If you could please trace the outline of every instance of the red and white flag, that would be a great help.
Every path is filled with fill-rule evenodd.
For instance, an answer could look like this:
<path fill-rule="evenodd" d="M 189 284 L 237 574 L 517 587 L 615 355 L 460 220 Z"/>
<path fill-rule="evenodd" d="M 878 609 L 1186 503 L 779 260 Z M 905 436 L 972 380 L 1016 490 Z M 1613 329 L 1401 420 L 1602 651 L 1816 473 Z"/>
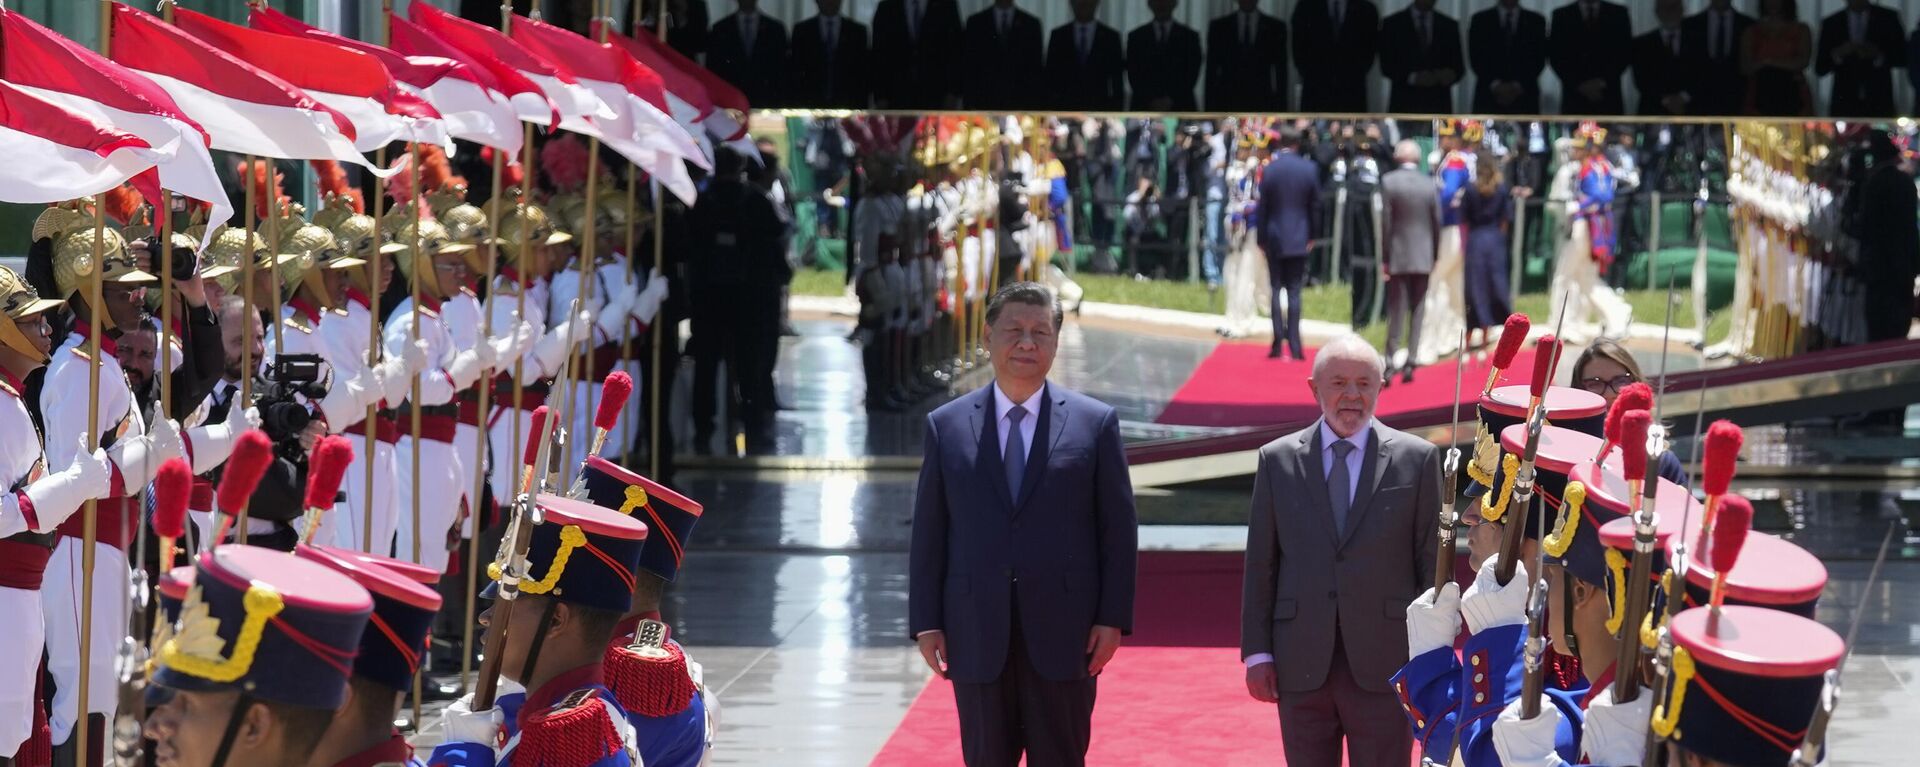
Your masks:
<path fill-rule="evenodd" d="M 672 63 L 674 68 L 691 76 L 701 84 L 716 109 L 703 119 L 703 124 L 711 136 L 750 155 L 757 156 L 748 132 L 748 117 L 751 107 L 743 93 L 722 78 L 650 35 L 634 37 L 615 35 L 651 50 L 654 54 Z"/>
<path fill-rule="evenodd" d="M 203 128 L 186 115 L 163 89 L 152 81 L 40 25 L 17 12 L 0 10 L 0 72 L 19 89 L 105 124 L 139 136 L 164 157 L 157 166 L 160 187 L 209 204 L 207 240 L 234 212 L 208 150 L 209 138 Z"/>
<path fill-rule="evenodd" d="M 692 136 L 708 159 L 712 158 L 712 148 L 703 122 L 717 109 L 700 80 L 680 68 L 679 64 L 630 38 L 610 30 L 607 36 L 608 44 L 625 51 L 643 66 L 660 77 L 667 105 L 666 111 Z M 598 36 L 601 22 L 595 21 L 592 26 Z"/>
<path fill-rule="evenodd" d="M 511 147 L 518 148 L 521 136 L 503 95 L 495 102 L 480 91 L 480 99 L 491 111 L 484 115 L 489 126 L 496 112 L 507 115 L 505 130 L 473 132 L 471 120 L 459 110 L 444 108 L 429 95 L 429 90 L 465 66 L 445 57 L 408 57 L 388 48 L 357 40 L 308 25 L 292 16 L 259 4 L 249 10 L 249 26 L 256 30 L 323 43 L 363 53 L 379 61 L 393 79 L 397 93 L 389 105 L 389 111 L 414 122 L 412 140 L 449 147 L 451 138 L 461 138 L 504 149 L 500 134 L 511 134 Z"/>
<path fill-rule="evenodd" d="M 7 160 L 0 164 L 0 203 L 45 204 L 97 195 L 133 180 L 146 193 L 158 194 L 159 180 L 153 168 L 163 156 L 137 135 L 95 121 L 82 114 L 37 97 L 8 82 L 0 81 L 0 156 Z"/>
<path fill-rule="evenodd" d="M 566 68 L 532 52 L 497 30 L 450 14 L 424 2 L 416 2 L 409 5 L 408 13 L 413 22 L 482 63 L 498 76 L 511 73 L 534 83 L 553 105 L 560 120 L 557 127 L 584 135 L 598 137 L 598 129 L 590 121 L 595 118 L 610 119 L 618 115 L 592 91 L 581 85 Z M 542 118 L 522 111 L 521 119 L 543 125 L 553 125 L 552 121 L 542 122 Z"/>
<path fill-rule="evenodd" d="M 518 159 L 524 139 L 520 124 L 523 120 L 543 125 L 553 123 L 557 108 L 534 83 L 521 76 L 501 77 L 477 60 L 428 31 L 396 15 L 389 14 L 390 46 L 410 61 L 445 60 L 457 64 L 446 76 L 423 88 L 425 95 L 448 119 L 449 129 L 456 137 L 499 148 Z"/>
<path fill-rule="evenodd" d="M 322 41 L 296 38 L 255 30 L 184 9 L 176 9 L 174 23 L 182 31 L 296 87 L 315 100 L 347 117 L 355 129 L 354 148 L 363 153 L 375 151 L 393 142 L 405 140 L 451 144 L 443 125 L 437 131 L 431 126 L 440 122 L 440 114 L 425 102 L 404 98 L 384 64 L 366 53 Z"/>
<path fill-rule="evenodd" d="M 600 140 L 657 179 L 683 201 L 691 204 L 697 192 L 682 163 L 687 159 L 711 167 L 687 132 L 646 98 L 664 104 L 659 78 L 641 67 L 632 57 L 617 49 L 596 43 L 567 30 L 517 16 L 511 26 L 513 38 L 541 57 L 568 68 L 577 80 L 615 110 L 617 116 L 593 121 L 600 129 Z"/>
<path fill-rule="evenodd" d="M 398 171 L 375 167 L 353 145 L 357 134 L 352 122 L 344 115 L 314 99 L 291 84 L 129 5 L 114 3 L 110 58 L 153 80 L 171 96 L 179 107 L 209 132 L 214 149 L 271 158 L 304 160 L 327 159 L 359 165 L 385 179 Z"/>

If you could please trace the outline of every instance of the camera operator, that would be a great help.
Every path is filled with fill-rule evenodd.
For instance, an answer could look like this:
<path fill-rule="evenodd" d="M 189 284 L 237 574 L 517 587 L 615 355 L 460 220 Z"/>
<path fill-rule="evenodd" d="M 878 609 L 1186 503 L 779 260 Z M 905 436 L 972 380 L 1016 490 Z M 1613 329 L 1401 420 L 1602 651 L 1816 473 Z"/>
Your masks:
<path fill-rule="evenodd" d="M 252 404 L 260 412 L 260 427 L 275 444 L 275 458 L 248 502 L 247 543 L 291 552 L 299 537 L 292 522 L 301 516 L 308 452 L 325 432 L 324 422 L 310 417 L 309 407 L 301 398 L 326 389 L 316 380 L 298 380 L 310 374 L 317 378 L 317 364 L 287 356 L 271 368 L 255 369 Z M 216 385 L 207 406 L 207 421 L 222 422 L 241 394 L 243 375 L 243 344 L 251 346 L 251 360 L 264 359 L 263 328 L 256 312 L 249 316 L 241 297 L 230 295 L 221 298 L 219 320 L 225 355 L 225 374 Z M 204 537 L 217 527 L 217 519 L 209 512 L 190 511 Z M 216 487 L 223 469 L 217 468 L 205 475 Z M 228 542 L 237 539 L 237 531 L 229 533 Z"/>
<path fill-rule="evenodd" d="M 196 247 L 196 239 L 176 229 L 172 236 L 173 330 L 160 336 L 171 344 L 171 370 L 164 373 L 172 376 L 170 411 L 176 418 L 183 418 L 208 396 L 220 379 L 225 360 L 216 314 L 209 300 Z M 137 226 L 128 228 L 129 249 L 144 272 L 157 275 L 163 259 L 156 245 L 158 235 Z M 163 316 L 161 291 L 157 285 L 146 291 L 147 311 L 157 329 Z M 156 369 L 151 398 L 160 395 L 157 375 L 164 374 Z M 179 209 L 186 198 L 175 195 L 172 200 Z M 155 366 L 159 358 L 156 346 Z"/>

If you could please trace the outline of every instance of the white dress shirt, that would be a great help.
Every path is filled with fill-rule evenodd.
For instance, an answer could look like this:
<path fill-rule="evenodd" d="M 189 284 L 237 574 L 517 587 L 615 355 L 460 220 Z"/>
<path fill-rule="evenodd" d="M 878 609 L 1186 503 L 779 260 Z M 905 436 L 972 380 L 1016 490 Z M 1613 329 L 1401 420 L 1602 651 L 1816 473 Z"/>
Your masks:
<path fill-rule="evenodd" d="M 996 429 L 998 437 L 1000 455 L 1005 456 L 1010 422 L 1008 414 L 1015 405 L 1025 408 L 1026 412 L 1019 425 L 1026 455 L 1031 456 L 1037 427 L 1038 410 L 1042 402 L 1046 389 L 1044 385 L 1022 402 L 1014 402 L 996 381 L 994 387 L 996 418 Z"/>
<path fill-rule="evenodd" d="M 1354 450 L 1349 451 L 1345 459 L 1349 476 L 1349 501 L 1355 498 L 1360 479 L 1365 449 L 1369 441 L 1372 424 L 1371 419 L 1350 437 L 1342 438 L 1337 436 L 1323 417 L 1319 425 L 1319 441 L 1322 445 L 1319 458 L 1323 480 L 1330 478 L 1335 458 L 1333 448 L 1335 442 L 1345 441 L 1355 446 Z M 1247 668 L 1276 661 L 1271 653 L 1257 653 L 1244 658 L 1244 663 Z"/>

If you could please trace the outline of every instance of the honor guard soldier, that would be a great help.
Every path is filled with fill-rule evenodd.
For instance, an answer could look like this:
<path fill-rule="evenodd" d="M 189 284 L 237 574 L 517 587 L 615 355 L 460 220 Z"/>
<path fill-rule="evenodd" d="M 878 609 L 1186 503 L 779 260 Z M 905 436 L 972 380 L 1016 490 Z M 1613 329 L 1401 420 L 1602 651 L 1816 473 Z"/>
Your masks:
<path fill-rule="evenodd" d="M 294 555 L 250 546 L 229 544 L 212 549 L 196 558 L 196 575 L 171 632 L 156 652 L 152 682 L 163 688 L 164 703 L 152 712 L 144 725 L 160 763 L 180 767 L 299 767 L 306 764 L 339 708 L 348 700 L 348 677 L 373 605 L 368 591 L 344 574 Z"/>
<path fill-rule="evenodd" d="M 591 325 L 583 310 L 567 322 L 564 311 L 548 314 L 551 277 L 559 259 L 556 247 L 571 241 L 571 235 L 556 229 L 544 207 L 523 201 L 502 216 L 492 242 L 503 251 L 505 262 L 495 279 L 492 318 L 496 328 L 506 326 L 524 303 L 525 313 L 519 319 L 539 334 L 514 357 L 499 360 L 488 430 L 492 493 L 496 499 L 513 499 L 518 493 L 519 468 L 525 464 L 522 453 L 533 410 L 547 403 L 554 377 L 560 374 L 573 338 L 583 338 Z M 520 400 L 517 408 L 513 397 L 516 371 L 520 377 Z M 524 273 L 521 264 L 523 249 L 527 255 Z"/>
<path fill-rule="evenodd" d="M 649 479 L 597 456 L 588 458 L 581 475 L 586 500 L 606 508 L 613 508 L 647 525 L 648 533 L 636 573 L 633 599 L 608 648 L 605 661 L 607 683 L 629 716 L 644 763 L 656 767 L 697 767 L 711 744 L 713 704 L 702 681 L 699 664 L 689 659 L 683 647 L 669 638 L 660 611 L 664 588 L 676 578 L 691 534 L 703 510 L 702 505 Z"/>
<path fill-rule="evenodd" d="M 114 650 L 127 634 L 128 565 L 125 551 L 140 521 L 140 510 L 134 499 L 166 459 L 184 455 L 198 474 L 224 463 L 237 435 L 258 423 L 252 408 L 234 408 L 227 422 L 180 431 L 170 420 L 160 419 L 148 429 L 120 366 L 112 336 L 142 322 L 142 288 L 156 279 L 138 268 L 118 230 L 102 228 L 98 244 L 91 214 L 54 206 L 36 221 L 28 271 L 50 276 L 55 295 L 65 296 L 74 326 L 49 362 L 38 401 L 46 433 L 62 435 L 96 435 L 111 461 L 109 487 L 97 506 L 97 538 L 94 549 L 91 658 L 79 658 L 83 517 L 74 515 L 58 528 L 58 539 L 43 582 L 49 670 L 56 688 L 48 719 L 53 742 L 69 746 L 82 713 L 77 711 L 80 663 L 90 665 L 86 732 L 90 738 L 89 754 L 103 754 L 105 722 L 112 720 L 118 701 Z M 46 465 L 70 466 L 83 443 L 59 437 L 46 445 Z M 74 394 L 89 391 L 90 369 L 98 365 L 97 421 L 88 424 L 89 398 Z M 91 358 L 90 320 L 97 313 L 103 334 L 98 360 Z M 86 296 L 96 268 L 101 269 L 102 307 L 91 306 Z M 104 256 L 95 261 L 96 243 Z"/>
<path fill-rule="evenodd" d="M 1826 675 L 1838 666 L 1847 649 L 1837 633 L 1811 619 L 1762 607 L 1727 605 L 1690 608 L 1672 618 L 1670 629 L 1674 646 L 1671 679 L 1653 711 L 1651 726 L 1673 749 L 1668 764 L 1684 767 L 1788 766 L 1819 706 Z"/>
<path fill-rule="evenodd" d="M 604 655 L 618 621 L 631 604 L 634 575 L 648 531 L 644 524 L 619 512 L 559 496 L 541 495 L 536 499 L 544 518 L 532 528 L 525 560 L 529 569 L 514 598 L 497 603 L 482 615 L 482 624 L 498 619 L 510 620 L 499 664 L 505 678 L 529 690 L 516 707 L 508 695 L 498 700 L 495 708 L 472 712 L 470 696 L 455 702 L 444 713 L 440 733 L 444 741 L 433 750 L 429 765 L 459 767 L 490 765 L 543 765 L 547 767 L 630 767 L 642 765 L 626 713 L 605 681 Z M 480 595 L 491 599 L 501 594 L 497 580 Z"/>
<path fill-rule="evenodd" d="M 383 344 L 387 358 L 399 358 L 412 343 L 416 313 L 419 321 L 418 339 L 426 344 L 427 365 L 414 379 L 395 382 L 386 393 L 389 402 L 413 395 L 409 385 L 417 380 L 422 414 L 420 434 L 410 434 L 410 403 L 398 410 L 402 434 L 396 448 L 398 498 L 403 508 L 413 503 L 418 482 L 418 522 L 398 524 L 396 550 L 401 557 L 445 573 L 449 554 L 446 535 L 457 519 L 462 490 L 459 486 L 463 463 L 473 458 L 458 454 L 453 445 L 457 415 L 456 392 L 474 384 L 493 363 L 493 348 L 485 343 L 464 351 L 457 351 L 441 311 L 445 300 L 458 292 L 468 271 L 464 253 L 473 246 L 452 241 L 444 225 L 432 217 L 417 218 L 413 205 L 396 208 L 394 242 L 405 247 L 393 255 L 403 277 L 407 279 L 413 293 L 396 305 L 385 324 Z M 414 474 L 413 450 L 420 450 L 419 475 Z"/>
<path fill-rule="evenodd" d="M 355 210 L 356 201 L 345 194 L 329 193 L 324 208 L 314 216 L 314 223 L 327 228 L 346 256 L 364 261 L 378 259 L 379 271 L 370 285 L 366 269 L 348 272 L 349 282 L 342 290 L 340 336 L 328 335 L 342 345 L 333 361 L 336 376 L 373 382 L 374 387 L 366 392 L 362 412 L 341 426 L 342 433 L 364 440 L 369 428 L 374 429 L 375 445 L 370 456 L 363 443 L 357 445 L 346 475 L 346 504 L 330 526 L 336 547 L 389 552 L 399 518 L 395 448 L 400 436 L 392 404 L 399 402 L 411 376 L 427 368 L 426 341 L 403 345 L 401 355 L 385 357 L 370 368 L 368 362 L 373 329 L 378 323 L 370 297 L 385 293 L 397 268 L 394 254 L 405 248 L 397 243 L 377 241 L 375 219 Z M 364 409 L 370 404 L 377 406 L 372 424 L 367 423 Z M 367 487 L 367 461 L 372 461 L 372 487 Z M 372 530 L 367 530 L 367 503 L 371 502 Z"/>
<path fill-rule="evenodd" d="M 34 728 L 39 702 L 36 681 L 45 638 L 40 589 L 55 540 L 54 530 L 83 506 L 85 500 L 107 495 L 111 470 L 104 450 L 88 451 L 78 444 L 72 463 L 57 472 L 47 472 L 39 433 L 22 396 L 27 374 L 47 364 L 51 347 L 46 313 L 62 305 L 62 301 L 41 298 L 34 288 L 9 269 L 0 266 L 0 434 L 7 435 L 0 442 L 0 500 L 0 614 L 10 615 L 10 627 L 0 635 L 0 761 L 19 758 Z"/>
<path fill-rule="evenodd" d="M 314 405 L 318 415 L 326 421 L 328 433 L 340 433 L 347 425 L 364 419 L 364 410 L 376 388 L 362 361 L 357 365 L 348 365 L 347 371 L 359 370 L 358 379 L 345 377 L 338 361 L 346 355 L 351 328 L 346 315 L 337 309 L 350 283 L 350 270 L 364 268 L 365 260 L 349 255 L 338 246 L 330 230 L 303 220 L 298 207 L 291 207 L 282 219 L 279 252 L 291 257 L 277 267 L 283 300 L 279 321 L 274 327 L 275 342 L 267 347 L 269 364 L 285 354 L 320 357 L 322 379 L 329 388 L 326 396 Z"/>
<path fill-rule="evenodd" d="M 561 316 L 577 297 L 581 308 L 593 318 L 591 338 L 576 339 L 581 347 L 582 358 L 573 371 L 573 403 L 568 426 L 567 465 L 577 465 L 587 457 L 588 443 L 584 436 L 592 434 L 594 409 L 585 405 L 600 398 L 600 382 L 620 365 L 622 326 L 632 322 L 643 293 L 630 283 L 630 272 L 624 260 L 616 258 L 606 246 L 625 229 L 624 196 L 607 189 L 596 194 L 595 216 L 588 220 L 585 199 L 558 195 L 554 201 L 554 213 L 574 234 L 575 254 L 552 276 L 549 309 L 550 316 Z M 583 295 L 579 272 L 584 252 L 579 246 L 588 235 L 595 238 L 595 255 L 586 280 L 586 291 Z M 619 443 L 621 431 L 608 440 L 616 457 L 625 451 L 628 443 Z M 661 298 L 648 294 L 652 306 L 656 312 Z M 659 281 L 657 290 L 665 291 L 664 281 Z"/>
<path fill-rule="evenodd" d="M 309 764 L 342 767 L 373 767 L 378 764 L 417 767 L 425 763 L 413 756 L 413 748 L 393 725 L 403 693 L 411 687 L 412 680 L 426 653 L 431 625 L 443 601 L 434 588 L 440 575 L 423 566 L 381 556 L 323 546 L 300 546 L 294 555 L 346 575 L 369 591 L 373 604 L 369 629 L 363 632 L 348 683 L 350 694 L 315 748 Z"/>

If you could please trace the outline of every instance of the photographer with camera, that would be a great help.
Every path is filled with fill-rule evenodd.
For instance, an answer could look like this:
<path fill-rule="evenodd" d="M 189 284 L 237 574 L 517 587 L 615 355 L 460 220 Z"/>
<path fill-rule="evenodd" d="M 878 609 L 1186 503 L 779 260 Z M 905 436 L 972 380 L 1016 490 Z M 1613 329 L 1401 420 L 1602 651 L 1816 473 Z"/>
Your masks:
<path fill-rule="evenodd" d="M 251 359 L 264 359 L 263 328 L 256 313 L 250 317 L 240 296 L 230 295 L 221 298 L 219 320 L 225 353 L 225 372 L 207 403 L 206 417 L 209 422 L 222 422 L 235 407 L 250 407 L 257 412 L 259 426 L 275 444 L 275 459 L 248 501 L 247 538 L 248 544 L 291 551 L 299 537 L 292 524 L 302 513 L 302 491 L 305 485 L 305 454 L 325 432 L 325 421 L 313 418 L 303 397 L 322 398 L 327 390 L 319 381 L 319 365 L 316 359 L 283 356 L 273 364 L 256 370 L 251 403 L 242 404 L 243 358 L 243 343 L 251 345 Z M 204 541 L 219 526 L 217 516 L 211 511 L 189 510 Z M 202 475 L 217 487 L 223 467 L 216 467 Z M 237 539 L 238 531 L 234 529 L 224 543 Z"/>

